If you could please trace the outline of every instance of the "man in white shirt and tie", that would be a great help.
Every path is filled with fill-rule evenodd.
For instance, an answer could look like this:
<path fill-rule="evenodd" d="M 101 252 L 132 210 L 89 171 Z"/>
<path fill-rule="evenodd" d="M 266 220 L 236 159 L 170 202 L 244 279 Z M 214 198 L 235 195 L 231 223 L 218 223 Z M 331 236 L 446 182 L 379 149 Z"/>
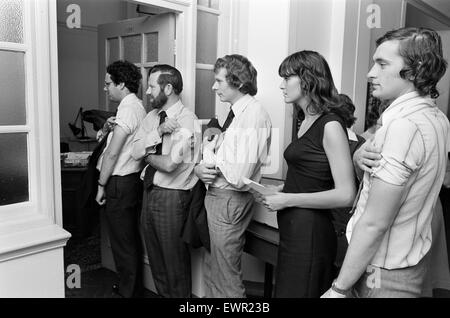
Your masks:
<path fill-rule="evenodd" d="M 254 97 L 257 91 L 256 78 L 258 73 L 248 59 L 243 56 L 235 54 L 225 56 L 217 60 L 214 67 L 215 81 L 212 88 L 223 102 L 232 104 L 229 113 L 222 129 L 222 134 L 215 136 L 211 142 L 205 140 L 203 145 L 204 151 L 203 163 L 196 166 L 195 170 L 196 174 L 208 187 L 205 199 L 211 247 L 211 252 L 205 254 L 205 265 L 204 269 L 205 291 L 207 297 L 245 297 L 245 290 L 242 279 L 241 259 L 245 241 L 245 232 L 253 216 L 252 207 L 254 200 L 252 194 L 248 192 L 248 187 L 242 182 L 242 176 L 258 182 L 261 178 L 261 166 L 266 162 L 270 145 L 271 129 L 271 122 L 267 112 Z"/>
<path fill-rule="evenodd" d="M 182 229 L 188 213 L 192 189 L 198 180 L 194 173 L 195 162 L 200 152 L 200 138 L 194 138 L 194 134 L 200 134 L 201 129 L 196 115 L 181 102 L 180 95 L 183 89 L 183 83 L 181 74 L 177 69 L 169 65 L 160 64 L 154 66 L 149 73 L 148 88 L 147 92 L 152 109 L 144 119 L 134 139 L 132 155 L 136 160 L 144 158 L 146 165 L 141 176 L 144 182 L 143 205 L 141 220 L 147 253 L 155 285 L 159 295 L 169 298 L 186 298 L 191 297 L 191 272 L 190 253 L 187 245 L 181 238 Z"/>

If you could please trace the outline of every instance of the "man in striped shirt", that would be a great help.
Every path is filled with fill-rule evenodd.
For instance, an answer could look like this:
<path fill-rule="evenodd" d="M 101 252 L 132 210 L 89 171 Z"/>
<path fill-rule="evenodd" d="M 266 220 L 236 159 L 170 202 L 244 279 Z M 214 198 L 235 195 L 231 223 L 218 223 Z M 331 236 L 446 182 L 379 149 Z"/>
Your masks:
<path fill-rule="evenodd" d="M 347 226 L 349 245 L 341 271 L 330 289 L 324 296 L 335 297 L 355 296 L 360 297 L 420 297 L 432 240 L 431 223 L 434 207 L 443 181 L 449 147 L 450 126 L 447 118 L 437 107 L 434 100 L 439 96 L 435 86 L 445 72 L 447 64 L 443 58 L 441 40 L 435 31 L 422 28 L 404 28 L 388 32 L 377 41 L 377 48 L 373 57 L 374 65 L 367 76 L 374 86 L 373 97 L 392 102 L 382 115 L 381 127 L 370 142 L 370 146 L 381 151 L 378 163 L 375 167 L 366 157 L 355 154 L 357 165 L 365 170 L 363 180 L 352 217 Z"/>

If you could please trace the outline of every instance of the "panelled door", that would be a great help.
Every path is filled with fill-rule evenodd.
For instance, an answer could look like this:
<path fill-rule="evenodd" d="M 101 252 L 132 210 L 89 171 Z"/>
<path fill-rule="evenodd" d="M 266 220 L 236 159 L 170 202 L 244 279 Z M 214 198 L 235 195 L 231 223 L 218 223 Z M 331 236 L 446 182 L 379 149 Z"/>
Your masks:
<path fill-rule="evenodd" d="M 99 108 L 111 111 L 116 111 L 117 103 L 109 101 L 103 89 L 106 66 L 115 61 L 120 59 L 124 59 L 133 63 L 141 69 L 142 77 L 142 85 L 137 96 L 142 99 L 145 107 L 149 111 L 145 94 L 147 87 L 148 70 L 154 65 L 163 63 L 175 66 L 175 24 L 176 18 L 174 13 L 165 13 L 157 15 L 126 20 L 113 23 L 103 24 L 98 26 L 99 81 Z"/>

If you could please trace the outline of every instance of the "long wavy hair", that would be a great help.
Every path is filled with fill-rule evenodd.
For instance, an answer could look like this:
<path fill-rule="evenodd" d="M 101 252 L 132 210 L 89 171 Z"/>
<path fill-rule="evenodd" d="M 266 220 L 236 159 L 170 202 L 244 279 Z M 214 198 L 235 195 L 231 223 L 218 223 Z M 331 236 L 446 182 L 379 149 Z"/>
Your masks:
<path fill-rule="evenodd" d="M 331 72 L 327 62 L 322 55 L 314 51 L 303 50 L 286 57 L 279 67 L 279 76 L 286 79 L 292 76 L 298 76 L 300 79 L 300 84 L 302 93 L 309 97 L 311 101 L 305 110 L 311 115 L 332 112 L 340 116 L 346 122 L 350 120 L 352 116 L 347 108 L 341 107 L 343 103 L 334 84 Z M 299 105 L 295 104 L 294 105 L 298 111 L 298 119 L 303 120 L 305 115 Z"/>

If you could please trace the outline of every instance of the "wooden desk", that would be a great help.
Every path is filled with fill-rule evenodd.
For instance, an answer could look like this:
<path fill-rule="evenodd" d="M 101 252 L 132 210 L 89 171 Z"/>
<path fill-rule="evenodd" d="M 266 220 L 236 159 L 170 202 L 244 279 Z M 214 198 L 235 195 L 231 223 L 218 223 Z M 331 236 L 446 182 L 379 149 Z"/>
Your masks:
<path fill-rule="evenodd" d="M 264 296 L 266 298 L 271 298 L 273 288 L 272 284 L 274 267 L 277 262 L 279 239 L 279 234 L 278 229 L 256 221 L 252 221 L 249 226 L 246 232 L 246 243 L 244 247 L 244 251 L 265 262 Z"/>

